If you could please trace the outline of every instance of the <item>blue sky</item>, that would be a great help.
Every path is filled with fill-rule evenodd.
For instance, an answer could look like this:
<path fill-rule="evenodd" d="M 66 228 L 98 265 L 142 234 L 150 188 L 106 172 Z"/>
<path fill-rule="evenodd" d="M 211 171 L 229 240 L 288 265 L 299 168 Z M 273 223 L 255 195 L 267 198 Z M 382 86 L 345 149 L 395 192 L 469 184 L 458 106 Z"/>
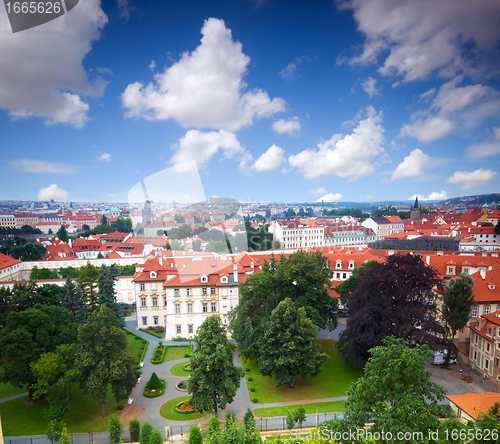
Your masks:
<path fill-rule="evenodd" d="M 129 192 L 139 181 L 170 167 L 187 175 L 164 173 L 164 188 L 183 192 L 196 167 L 205 195 L 256 201 L 358 201 L 407 200 L 418 194 L 421 200 L 499 192 L 500 142 L 500 4 L 497 0 L 360 0 L 342 1 L 214 0 L 208 1 L 84 0 L 64 16 L 35 28 L 12 34 L 5 9 L 0 6 L 0 144 L 1 150 L 0 199 L 127 202 Z"/>

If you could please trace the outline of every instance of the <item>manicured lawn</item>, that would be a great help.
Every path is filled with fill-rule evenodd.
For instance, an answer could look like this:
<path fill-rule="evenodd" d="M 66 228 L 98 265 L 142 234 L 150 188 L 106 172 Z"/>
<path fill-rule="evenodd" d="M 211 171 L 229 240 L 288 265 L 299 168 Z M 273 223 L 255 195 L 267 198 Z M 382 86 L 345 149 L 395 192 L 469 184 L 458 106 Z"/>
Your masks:
<path fill-rule="evenodd" d="M 102 419 L 102 406 L 92 399 L 90 395 L 84 395 L 80 389 L 74 388 L 72 394 L 72 398 L 69 410 L 62 421 L 66 423 L 69 433 L 81 433 L 103 431 L 107 431 L 109 419 L 112 415 L 120 415 L 121 412 L 116 409 L 117 404 L 113 397 L 110 389 L 108 389 L 107 400 L 107 406 L 108 416 Z M 27 396 L 18 399 L 2 403 L 0 403 L 0 414 L 2 421 L 3 432 L 4 436 L 37 435 L 44 435 L 49 421 L 45 418 L 44 411 L 49 405 L 45 401 L 33 406 L 26 406 Z"/>
<path fill-rule="evenodd" d="M 137 340 L 135 335 L 131 334 L 127 334 L 126 336 L 128 344 L 127 349 L 134 359 L 137 359 L 137 357 L 141 356 L 141 350 L 142 344 L 146 342 L 145 340 L 141 341 L 142 340 Z M 126 329 L 125 332 L 127 331 Z"/>
<path fill-rule="evenodd" d="M 18 388 L 13 387 L 10 383 L 5 384 L 3 383 L 1 384 L 0 385 L 0 399 L 1 399 L 16 395 L 27 391 L 24 387 Z"/>
<path fill-rule="evenodd" d="M 167 361 L 175 360 L 184 358 L 186 354 L 187 354 L 191 351 L 190 350 L 189 346 L 167 346 L 166 352 L 165 353 L 164 362 Z"/>
<path fill-rule="evenodd" d="M 344 411 L 345 401 L 333 401 L 331 402 L 326 402 L 307 404 L 303 404 L 304 409 L 305 407 L 306 414 L 320 413 L 339 412 Z M 255 416 L 260 417 L 287 416 L 288 411 L 292 411 L 296 410 L 300 406 L 296 405 L 286 406 L 266 408 L 262 408 L 253 410 Z"/>
<path fill-rule="evenodd" d="M 182 401 L 186 401 L 190 399 L 190 396 L 186 396 L 177 398 L 171 400 L 162 405 L 160 409 L 160 415 L 167 419 L 181 421 L 185 421 L 197 419 L 201 418 L 207 415 L 207 412 L 199 413 L 194 412 L 186 414 L 178 413 L 174 410 L 175 405 Z"/>
<path fill-rule="evenodd" d="M 171 373 L 174 375 L 184 377 L 189 377 L 191 373 L 183 369 L 183 367 L 190 363 L 187 360 L 186 362 L 182 362 L 175 365 L 171 368 Z"/>
<path fill-rule="evenodd" d="M 139 329 L 142 331 L 156 337 L 161 339 L 163 335 L 163 331 L 160 332 L 156 330 Z"/>
<path fill-rule="evenodd" d="M 326 353 L 330 356 L 322 368 L 320 373 L 317 377 L 304 379 L 300 377 L 296 377 L 294 388 L 282 387 L 276 387 L 274 382 L 271 378 L 262 376 L 255 361 L 248 360 L 242 363 L 243 369 L 250 368 L 251 371 L 245 373 L 245 378 L 252 377 L 253 381 L 247 383 L 247 389 L 256 388 L 255 392 L 249 393 L 251 399 L 257 398 L 259 403 L 283 402 L 288 401 L 311 399 L 318 399 L 330 397 L 344 396 L 349 385 L 363 375 L 363 371 L 358 369 L 354 370 L 348 365 L 343 362 L 342 358 L 335 345 L 337 341 L 329 340 L 318 340 L 322 347 L 322 351 Z"/>

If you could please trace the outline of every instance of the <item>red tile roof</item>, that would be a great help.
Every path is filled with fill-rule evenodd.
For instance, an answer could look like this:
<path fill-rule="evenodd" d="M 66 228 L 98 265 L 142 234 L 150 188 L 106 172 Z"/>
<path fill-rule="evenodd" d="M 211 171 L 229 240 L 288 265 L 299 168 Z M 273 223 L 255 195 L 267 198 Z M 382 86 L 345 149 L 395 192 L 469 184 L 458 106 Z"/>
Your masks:
<path fill-rule="evenodd" d="M 482 394 L 468 393 L 464 395 L 448 395 L 447 398 L 462 410 L 475 419 L 477 419 L 480 412 L 487 413 L 488 409 L 496 402 L 500 402 L 500 394 L 491 392 L 487 392 Z"/>
<path fill-rule="evenodd" d="M 10 256 L 0 253 L 0 269 L 8 268 L 9 267 L 13 265 L 15 265 L 21 262 L 21 261 L 15 259 Z"/>

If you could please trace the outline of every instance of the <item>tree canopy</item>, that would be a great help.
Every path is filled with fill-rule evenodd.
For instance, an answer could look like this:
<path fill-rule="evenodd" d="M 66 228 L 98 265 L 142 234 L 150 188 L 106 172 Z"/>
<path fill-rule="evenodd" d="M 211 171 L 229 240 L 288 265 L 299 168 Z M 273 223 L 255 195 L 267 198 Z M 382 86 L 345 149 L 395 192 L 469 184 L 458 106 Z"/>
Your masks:
<path fill-rule="evenodd" d="M 219 409 L 223 409 L 232 402 L 240 385 L 240 380 L 244 375 L 244 370 L 233 365 L 233 353 L 235 346 L 227 340 L 226 332 L 219 315 L 213 315 L 205 319 L 198 329 L 194 340 L 195 348 L 190 359 L 190 364 L 192 371 L 187 383 L 187 389 L 191 396 L 190 403 L 197 412 L 206 411 L 213 412 L 217 415 Z"/>
<path fill-rule="evenodd" d="M 303 307 L 297 308 L 291 299 L 287 298 L 279 303 L 277 307 L 271 314 L 269 321 L 265 324 L 263 339 L 258 360 L 259 370 L 263 376 L 271 376 L 278 386 L 286 385 L 291 388 L 294 384 L 296 376 L 300 375 L 304 378 L 317 376 L 320 371 L 320 367 L 326 362 L 328 355 L 320 352 L 320 347 L 317 341 L 317 327 L 311 320 L 306 317 L 306 311 Z"/>
<path fill-rule="evenodd" d="M 415 343 L 426 343 L 434 347 L 440 346 L 442 341 L 436 333 L 440 328 L 435 321 L 437 310 L 435 301 L 437 297 L 434 288 L 440 286 L 440 279 L 438 274 L 433 268 L 429 267 L 416 255 L 390 255 L 385 262 L 374 264 L 365 269 L 360 269 L 357 275 L 357 281 L 352 292 L 347 295 L 346 302 L 349 308 L 349 316 L 345 330 L 341 334 L 337 345 L 346 361 L 350 361 L 354 365 L 364 365 L 369 356 L 369 349 L 381 345 L 383 339 L 391 335 Z"/>

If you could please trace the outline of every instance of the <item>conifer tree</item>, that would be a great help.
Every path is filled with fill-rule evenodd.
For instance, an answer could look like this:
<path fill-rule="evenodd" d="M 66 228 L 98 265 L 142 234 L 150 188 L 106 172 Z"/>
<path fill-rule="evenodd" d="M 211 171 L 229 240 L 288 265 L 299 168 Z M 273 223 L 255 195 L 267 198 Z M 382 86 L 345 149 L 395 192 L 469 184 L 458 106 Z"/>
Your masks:
<path fill-rule="evenodd" d="M 81 291 L 72 280 L 68 277 L 64 286 L 62 296 L 61 302 L 61 306 L 65 309 L 71 311 L 77 323 L 84 324 L 86 319 L 87 309 L 85 303 L 83 299 L 83 295 Z"/>

